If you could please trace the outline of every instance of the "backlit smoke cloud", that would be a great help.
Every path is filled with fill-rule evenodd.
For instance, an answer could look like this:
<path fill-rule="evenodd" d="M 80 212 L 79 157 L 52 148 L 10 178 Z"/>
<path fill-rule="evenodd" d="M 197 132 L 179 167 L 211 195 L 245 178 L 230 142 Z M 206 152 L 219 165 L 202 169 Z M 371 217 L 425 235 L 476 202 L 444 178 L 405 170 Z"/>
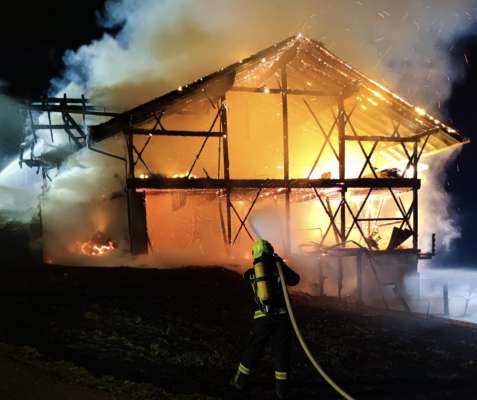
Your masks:
<path fill-rule="evenodd" d="M 23 117 L 19 109 L 19 104 L 15 100 L 4 93 L 5 82 L 0 81 L 0 127 L 1 131 L 0 138 L 0 168 L 3 168 L 10 160 L 16 156 L 21 141 L 24 124 Z"/>
<path fill-rule="evenodd" d="M 65 56 L 66 70 L 65 79 L 56 83 L 55 90 L 72 81 L 99 102 L 122 109 L 134 106 L 213 71 L 298 32 L 322 41 L 332 50 L 365 72 L 381 80 L 410 100 L 429 106 L 429 102 L 445 99 L 448 93 L 451 78 L 445 52 L 452 38 L 470 26 L 475 20 L 474 13 L 477 2 L 469 0 L 448 1 L 444 0 L 354 0 L 339 0 L 331 2 L 324 0 L 299 0 L 291 2 L 286 0 L 162 0 L 121 0 L 108 2 L 102 22 L 106 26 L 123 26 L 116 38 L 108 35 Z"/>
<path fill-rule="evenodd" d="M 449 150 L 441 154 L 433 155 L 430 168 L 421 175 L 422 186 L 420 192 L 422 193 L 421 197 L 419 226 L 420 240 L 420 246 L 423 251 L 431 251 L 431 238 L 433 233 L 437 234 L 436 241 L 437 252 L 442 254 L 442 250 L 450 250 L 454 240 L 460 237 L 460 230 L 456 222 L 456 217 L 451 196 L 445 191 L 446 177 L 445 169 L 461 152 L 460 148 L 456 150 Z"/>

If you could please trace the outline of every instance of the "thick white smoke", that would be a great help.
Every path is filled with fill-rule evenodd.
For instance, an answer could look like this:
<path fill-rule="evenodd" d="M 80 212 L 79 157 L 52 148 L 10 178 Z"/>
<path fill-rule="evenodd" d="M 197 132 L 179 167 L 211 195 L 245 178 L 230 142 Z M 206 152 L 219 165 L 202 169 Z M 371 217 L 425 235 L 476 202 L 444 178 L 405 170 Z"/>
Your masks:
<path fill-rule="evenodd" d="M 445 53 L 452 38 L 469 27 L 475 21 L 473 6 L 477 5 L 476 0 L 405 0 L 353 1 L 299 0 L 292 2 L 285 0 L 161 0 L 120 0 L 108 2 L 103 20 L 104 25 L 121 25 L 122 29 L 115 39 L 109 35 L 65 55 L 66 70 L 64 84 L 71 82 L 82 86 L 89 96 L 110 106 L 129 108 L 218 69 L 298 32 L 322 41 L 332 50 L 365 72 L 382 80 L 411 100 L 423 103 L 445 99 L 448 94 L 451 76 Z"/>
<path fill-rule="evenodd" d="M 460 237 L 460 230 L 455 217 L 455 210 L 451 195 L 445 190 L 447 181 L 446 172 L 446 168 L 452 160 L 458 156 L 461 150 L 458 149 L 454 150 L 450 150 L 444 153 L 432 156 L 432 162 L 430 168 L 421 175 L 422 188 L 420 192 L 421 200 L 425 202 L 420 208 L 420 212 L 419 229 L 421 240 L 420 244 L 423 251 L 431 251 L 431 235 L 436 233 L 436 246 L 438 252 L 450 250 L 454 240 Z"/>
<path fill-rule="evenodd" d="M 441 268 L 422 268 L 419 275 L 419 281 L 417 282 L 415 277 L 408 277 L 405 282 L 410 295 L 408 302 L 413 312 L 418 312 L 432 316 L 443 317 L 458 320 L 468 321 L 475 324 L 477 321 L 477 274 L 473 268 L 465 268 L 464 267 L 447 269 Z M 447 301 L 444 299 L 447 295 Z"/>

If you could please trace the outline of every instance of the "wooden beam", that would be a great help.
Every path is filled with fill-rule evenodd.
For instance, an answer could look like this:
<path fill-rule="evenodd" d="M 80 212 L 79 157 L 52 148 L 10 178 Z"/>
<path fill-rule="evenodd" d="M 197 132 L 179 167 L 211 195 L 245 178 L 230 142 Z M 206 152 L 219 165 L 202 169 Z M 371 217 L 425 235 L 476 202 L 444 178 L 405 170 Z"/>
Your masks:
<path fill-rule="evenodd" d="M 51 124 L 53 125 L 45 124 L 35 124 L 31 126 L 33 127 L 32 128 L 36 130 L 51 130 L 49 129 L 58 130 L 64 130 L 65 128 L 69 128 L 69 126 L 62 124 Z"/>
<path fill-rule="evenodd" d="M 414 136 L 415 139 L 416 137 L 416 140 L 427 137 L 429 135 L 431 135 L 437 133 L 442 129 L 438 127 L 435 127 L 422 132 Z"/>
<path fill-rule="evenodd" d="M 133 135 L 127 130 L 126 129 L 125 136 L 127 147 L 127 156 L 128 160 L 127 164 L 128 172 L 128 179 L 135 179 L 135 167 L 133 151 L 134 147 L 133 139 Z"/>
<path fill-rule="evenodd" d="M 90 103 L 90 100 L 85 98 L 75 98 L 55 97 L 46 97 L 38 99 L 32 101 L 31 104 L 33 105 L 56 104 L 62 104 L 67 103 L 86 104 Z"/>
<path fill-rule="evenodd" d="M 231 196 L 230 173 L 230 161 L 229 157 L 228 134 L 228 123 L 227 116 L 226 97 L 222 95 L 221 101 L 220 120 L 222 133 L 223 131 L 222 140 L 224 173 L 224 177 L 223 181 L 225 185 L 222 187 L 225 189 L 226 197 L 226 217 L 227 239 L 228 244 L 231 245 L 232 243 L 232 227 L 231 214 L 233 206 L 231 202 Z"/>
<path fill-rule="evenodd" d="M 400 137 L 378 136 L 352 136 L 346 135 L 344 140 L 351 141 L 358 141 L 362 142 L 366 141 L 373 142 L 394 142 L 399 143 L 412 142 L 416 142 L 420 140 L 416 136 L 410 137 Z"/>
<path fill-rule="evenodd" d="M 340 180 L 345 180 L 346 174 L 345 168 L 346 166 L 346 142 L 345 138 L 346 134 L 346 117 L 344 103 L 344 96 L 340 96 L 338 99 L 338 113 L 337 120 L 339 139 L 339 176 Z M 346 210 L 345 206 L 346 202 L 346 187 L 342 187 L 341 191 L 340 218 L 340 233 L 342 238 L 345 238 L 346 234 Z M 345 246 L 343 241 L 343 246 Z"/>
<path fill-rule="evenodd" d="M 135 179 L 135 168 L 133 152 L 133 135 L 126 128 L 124 134 L 127 147 L 127 154 L 126 171 L 127 181 Z M 131 254 L 133 251 L 133 231 L 132 198 L 136 191 L 136 187 L 127 185 L 127 199 L 128 221 L 129 242 Z"/>
<path fill-rule="evenodd" d="M 419 179 L 399 178 L 385 178 L 375 179 L 369 178 L 340 180 L 338 179 L 293 179 L 289 180 L 279 179 L 219 179 L 199 178 L 195 179 L 177 178 L 171 178 L 155 177 L 154 176 L 144 179 L 128 179 L 128 186 L 140 189 L 219 189 L 234 188 L 238 189 L 255 188 L 284 189 L 289 187 L 293 189 L 332 188 L 342 189 L 343 188 L 400 188 L 419 189 L 421 183 Z"/>
<path fill-rule="evenodd" d="M 163 136 L 167 136 L 190 137 L 214 137 L 221 138 L 226 134 L 223 132 L 219 132 L 197 131 L 185 131 L 173 130 L 153 129 L 131 128 L 131 133 L 135 135 L 142 135 Z"/>
<path fill-rule="evenodd" d="M 281 68 L 281 92 L 282 114 L 282 124 L 283 146 L 284 181 L 289 182 L 289 133 L 288 110 L 288 96 L 287 98 L 288 86 L 286 64 Z M 290 254 L 291 247 L 290 216 L 291 216 L 290 209 L 290 188 L 287 187 L 285 194 L 285 253 Z"/>
<path fill-rule="evenodd" d="M 384 217 L 377 217 L 375 218 L 357 218 L 356 221 L 363 222 L 383 221 L 402 221 L 405 219 L 401 217 L 388 217 L 390 218 Z"/>
<path fill-rule="evenodd" d="M 418 250 L 419 246 L 419 220 L 418 213 L 419 209 L 418 205 L 419 199 L 419 193 L 417 188 L 413 188 L 413 201 L 412 205 L 413 225 L 413 249 Z M 418 153 L 418 144 L 419 143 L 415 142 L 413 148 L 412 160 L 413 170 L 413 177 L 415 180 L 418 179 L 418 166 L 420 157 Z M 422 150 L 423 150 L 430 136 L 427 136 L 426 141 L 423 145 Z"/>
<path fill-rule="evenodd" d="M 288 95 L 308 96 L 317 97 L 334 97 L 338 96 L 338 93 L 329 93 L 321 91 L 311 90 L 286 89 L 285 92 Z M 256 93 L 269 94 L 277 94 L 282 95 L 283 91 L 282 89 L 270 88 L 263 87 L 259 88 L 239 87 L 233 87 L 228 90 L 234 92 Z"/>
<path fill-rule="evenodd" d="M 55 106 L 47 105 L 32 105 L 27 107 L 33 111 L 46 112 L 50 111 L 51 112 L 59 112 L 61 113 L 66 112 L 72 114 L 82 114 L 99 116 L 103 116 L 114 117 L 120 115 L 119 113 L 105 112 L 97 111 L 92 107 L 88 106 L 85 108 L 81 106 L 61 105 L 53 105 Z"/>

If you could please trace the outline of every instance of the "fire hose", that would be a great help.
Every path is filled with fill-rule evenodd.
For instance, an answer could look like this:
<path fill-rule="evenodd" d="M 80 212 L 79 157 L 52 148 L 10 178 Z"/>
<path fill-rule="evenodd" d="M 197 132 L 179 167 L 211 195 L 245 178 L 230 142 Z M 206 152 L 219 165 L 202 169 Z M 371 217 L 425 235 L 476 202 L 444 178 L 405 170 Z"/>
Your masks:
<path fill-rule="evenodd" d="M 328 374 L 324 371 L 316 360 L 311 353 L 300 331 L 296 321 L 285 282 L 284 276 L 282 268 L 281 262 L 277 261 L 276 264 L 279 274 L 284 297 L 286 305 L 294 331 L 299 342 L 304 352 L 313 366 L 326 382 L 338 393 L 346 400 L 352 400 L 354 399 L 335 383 Z"/>

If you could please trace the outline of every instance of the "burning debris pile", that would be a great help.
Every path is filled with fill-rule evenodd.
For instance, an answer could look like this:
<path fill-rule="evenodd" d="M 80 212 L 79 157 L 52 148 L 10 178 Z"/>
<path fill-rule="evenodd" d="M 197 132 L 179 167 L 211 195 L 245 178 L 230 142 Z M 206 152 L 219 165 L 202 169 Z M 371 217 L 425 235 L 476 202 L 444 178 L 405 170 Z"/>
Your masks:
<path fill-rule="evenodd" d="M 84 242 L 76 242 L 73 251 L 84 255 L 96 257 L 109 255 L 118 248 L 118 244 L 111 239 L 104 233 L 98 230 L 92 237 L 91 239 Z"/>

